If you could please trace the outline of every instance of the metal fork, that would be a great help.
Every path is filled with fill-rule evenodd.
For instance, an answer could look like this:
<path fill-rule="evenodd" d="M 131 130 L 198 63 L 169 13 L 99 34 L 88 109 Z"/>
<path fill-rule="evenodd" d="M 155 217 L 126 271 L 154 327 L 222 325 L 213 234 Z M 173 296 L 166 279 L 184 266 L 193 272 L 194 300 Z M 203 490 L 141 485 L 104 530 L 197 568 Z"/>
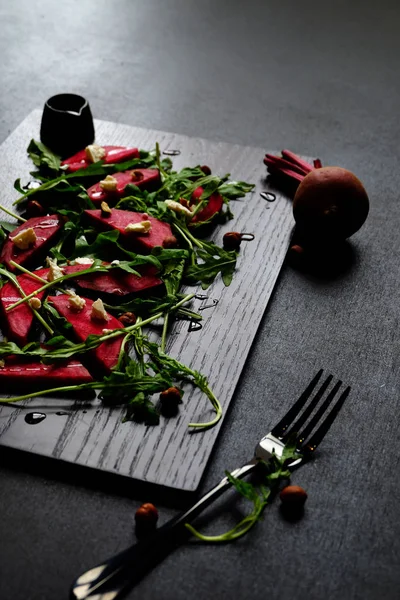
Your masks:
<path fill-rule="evenodd" d="M 232 485 L 225 476 L 221 482 L 208 492 L 191 508 L 169 521 L 148 537 L 79 576 L 73 583 L 70 596 L 72 600 L 112 600 L 125 593 L 146 573 L 189 535 L 184 523 L 189 523 L 226 490 Z M 235 478 L 241 478 L 255 470 L 261 461 L 268 461 L 274 453 L 281 458 L 287 438 L 295 433 L 297 434 L 297 449 L 302 455 L 288 466 L 291 470 L 308 460 L 319 445 L 335 420 L 349 393 L 351 388 L 347 386 L 320 425 L 322 419 L 342 385 L 341 381 L 336 382 L 324 401 L 320 403 L 334 376 L 329 375 L 311 397 L 323 373 L 322 368 L 313 379 L 295 403 L 271 431 L 261 439 L 256 448 L 254 457 L 245 465 L 231 473 Z M 318 410 L 311 416 L 319 404 Z"/>

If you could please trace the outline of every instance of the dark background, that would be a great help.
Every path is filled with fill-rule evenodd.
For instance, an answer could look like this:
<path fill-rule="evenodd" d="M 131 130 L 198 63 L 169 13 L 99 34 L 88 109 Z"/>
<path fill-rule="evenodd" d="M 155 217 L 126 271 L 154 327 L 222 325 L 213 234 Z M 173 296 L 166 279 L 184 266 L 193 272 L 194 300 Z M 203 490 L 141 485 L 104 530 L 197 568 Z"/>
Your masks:
<path fill-rule="evenodd" d="M 285 521 L 274 504 L 248 536 L 230 546 L 207 546 L 191 543 L 179 549 L 152 573 L 127 597 L 182 600 L 192 597 L 295 599 L 396 599 L 400 597 L 400 561 L 398 412 L 399 366 L 398 318 L 399 310 L 399 214 L 400 8 L 397 1 L 353 2 L 185 0 L 32 2 L 0 2 L 0 139 L 4 140 L 26 115 L 53 94 L 66 91 L 86 95 L 96 118 L 270 149 L 285 148 L 354 170 L 364 183 L 370 195 L 371 209 L 367 224 L 351 239 L 355 258 L 352 268 L 339 278 L 321 281 L 284 266 L 203 482 L 203 491 L 251 455 L 256 442 L 282 414 L 318 367 L 324 367 L 353 386 L 352 395 L 315 461 L 296 473 L 293 480 L 308 489 L 309 497 L 304 518 L 295 524 Z M 64 472 L 7 451 L 0 453 L 0 597 L 5 600 L 52 600 L 66 598 L 72 578 L 133 541 L 133 515 L 138 505 L 154 493 L 109 480 L 99 481 L 71 470 Z M 222 531 L 238 517 L 232 494 L 229 503 L 213 523 L 211 531 Z M 173 515 L 182 498 L 156 498 L 163 522 Z"/>

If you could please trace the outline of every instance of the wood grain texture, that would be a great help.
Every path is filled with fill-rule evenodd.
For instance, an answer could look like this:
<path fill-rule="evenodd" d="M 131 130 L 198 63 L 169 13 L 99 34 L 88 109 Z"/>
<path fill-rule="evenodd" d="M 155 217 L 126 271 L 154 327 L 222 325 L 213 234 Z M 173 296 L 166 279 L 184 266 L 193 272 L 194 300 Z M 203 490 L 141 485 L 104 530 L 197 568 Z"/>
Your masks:
<path fill-rule="evenodd" d="M 230 172 L 233 179 L 242 179 L 256 184 L 255 191 L 244 199 L 233 203 L 235 219 L 215 232 L 215 240 L 220 244 L 224 231 L 235 230 L 255 233 L 255 241 L 242 245 L 236 274 L 231 285 L 226 288 L 219 279 L 206 291 L 190 289 L 208 295 L 208 300 L 195 299 L 193 306 L 203 314 L 203 329 L 188 333 L 188 322 L 177 322 L 171 331 L 167 352 L 205 374 L 226 412 L 278 275 L 286 252 L 293 224 L 290 201 L 279 193 L 275 202 L 269 203 L 260 197 L 260 192 L 267 189 L 262 149 L 219 143 L 162 132 L 142 129 L 103 121 L 96 121 L 96 142 L 102 144 L 136 145 L 149 150 L 159 141 L 161 151 L 178 148 L 182 153 L 174 159 L 174 167 L 178 169 L 187 165 L 208 164 L 215 173 L 224 174 Z M 29 409 L 41 407 L 48 416 L 40 425 L 30 426 L 23 421 L 27 410 L 4 406 L 0 412 L 0 444 L 178 489 L 193 491 L 197 488 L 222 424 L 207 432 L 189 432 L 188 422 L 207 420 L 212 413 L 207 400 L 199 391 L 187 387 L 179 417 L 172 419 L 162 419 L 159 427 L 150 427 L 121 421 L 125 410 L 104 407 L 96 400 L 83 406 L 67 400 L 53 399 L 36 399 L 29 402 Z M 1 146 L 0 180 L 4 204 L 10 205 L 17 195 L 11 184 L 18 177 L 27 177 L 32 165 L 24 152 L 31 137 L 37 138 L 41 112 L 34 110 Z M 204 308 L 214 299 L 218 301 L 214 308 Z M 69 414 L 60 416 L 56 414 L 61 408 Z"/>

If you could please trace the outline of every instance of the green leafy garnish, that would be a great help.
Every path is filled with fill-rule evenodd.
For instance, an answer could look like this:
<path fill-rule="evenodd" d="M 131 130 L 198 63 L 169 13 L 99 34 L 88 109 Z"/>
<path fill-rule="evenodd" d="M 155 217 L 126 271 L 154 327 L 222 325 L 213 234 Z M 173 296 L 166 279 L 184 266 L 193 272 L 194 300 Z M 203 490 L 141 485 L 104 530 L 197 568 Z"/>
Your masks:
<path fill-rule="evenodd" d="M 60 157 L 52 152 L 49 148 L 42 143 L 38 141 L 32 139 L 28 147 L 27 151 L 29 156 L 37 168 L 42 172 L 48 173 L 49 172 L 55 172 L 57 173 L 60 169 L 60 163 L 61 165 Z"/>
<path fill-rule="evenodd" d="M 192 284 L 201 283 L 203 289 L 207 289 L 218 275 L 221 274 L 223 282 L 227 287 L 231 283 L 236 265 L 237 255 L 235 251 L 226 251 L 222 249 L 218 249 L 218 254 L 211 253 L 207 250 L 199 249 L 195 252 L 199 260 L 195 264 L 188 267 L 185 273 L 185 279 L 188 284 Z"/>
<path fill-rule="evenodd" d="M 281 458 L 278 458 L 274 453 L 267 463 L 260 461 L 259 467 L 262 471 L 264 483 L 257 487 L 251 483 L 235 477 L 227 471 L 225 473 L 228 480 L 242 497 L 253 503 L 253 507 L 252 511 L 230 530 L 222 534 L 212 536 L 204 535 L 199 532 L 190 524 L 185 524 L 186 528 L 197 538 L 202 541 L 210 543 L 221 543 L 234 541 L 247 533 L 261 518 L 264 510 L 281 481 L 289 479 L 291 474 L 288 466 L 292 461 L 300 458 L 302 456 L 296 451 L 297 437 L 295 433 L 288 441 L 285 447 Z"/>

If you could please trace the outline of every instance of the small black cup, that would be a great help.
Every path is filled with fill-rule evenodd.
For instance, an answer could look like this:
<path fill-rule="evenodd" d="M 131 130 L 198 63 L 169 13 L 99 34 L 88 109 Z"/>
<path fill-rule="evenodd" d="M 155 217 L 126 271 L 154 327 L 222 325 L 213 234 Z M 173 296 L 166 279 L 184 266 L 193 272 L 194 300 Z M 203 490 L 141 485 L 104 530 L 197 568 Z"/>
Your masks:
<path fill-rule="evenodd" d="M 42 143 L 49 147 L 53 152 L 59 155 L 63 158 L 68 158 L 94 141 L 95 135 L 93 119 L 89 104 L 86 99 L 81 96 L 73 94 L 58 94 L 47 100 L 45 104 L 41 122 L 40 137 Z"/>

